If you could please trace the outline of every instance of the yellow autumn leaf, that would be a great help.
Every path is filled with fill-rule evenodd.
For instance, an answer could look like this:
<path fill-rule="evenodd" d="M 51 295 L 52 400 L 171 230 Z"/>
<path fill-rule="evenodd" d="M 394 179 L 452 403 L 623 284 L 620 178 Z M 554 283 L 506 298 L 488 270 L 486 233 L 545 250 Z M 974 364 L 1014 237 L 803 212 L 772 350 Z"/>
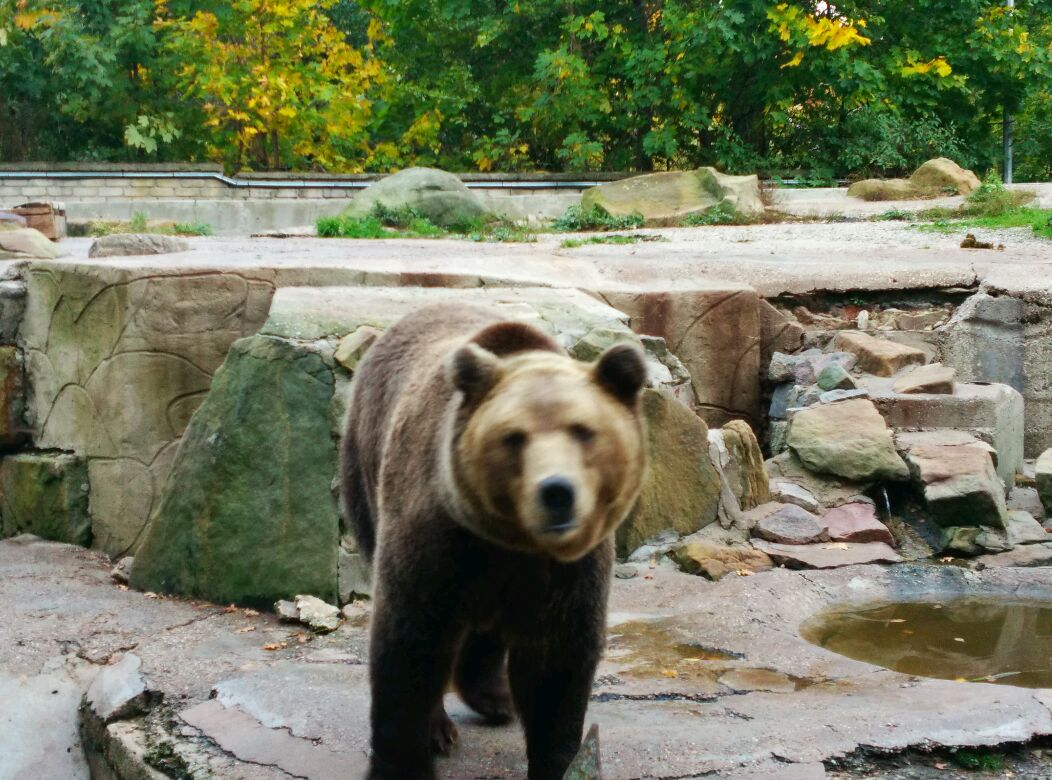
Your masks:
<path fill-rule="evenodd" d="M 780 66 L 782 70 L 783 69 L 793 67 L 800 65 L 804 58 L 804 51 L 797 51 L 793 58 Z"/>

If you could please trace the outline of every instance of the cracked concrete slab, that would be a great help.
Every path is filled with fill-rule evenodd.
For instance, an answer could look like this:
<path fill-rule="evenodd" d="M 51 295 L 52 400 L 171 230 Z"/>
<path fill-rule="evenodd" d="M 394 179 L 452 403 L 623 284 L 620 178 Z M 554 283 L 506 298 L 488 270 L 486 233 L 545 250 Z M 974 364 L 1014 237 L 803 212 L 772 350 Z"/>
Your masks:
<path fill-rule="evenodd" d="M 611 601 L 609 646 L 593 691 L 588 720 L 599 724 L 607 780 L 712 777 L 821 779 L 825 762 L 865 747 L 892 752 L 915 746 L 992 746 L 1052 734 L 1052 691 L 912 677 L 833 654 L 801 639 L 797 630 L 801 621 L 832 603 L 1008 594 L 1016 598 L 1048 599 L 1052 568 L 1000 568 L 974 572 L 951 566 L 896 565 L 803 572 L 781 569 L 712 583 L 659 565 L 630 580 L 616 580 Z M 143 757 L 147 746 L 165 744 L 191 768 L 226 778 L 353 777 L 365 760 L 368 738 L 367 633 L 361 619 L 318 637 L 250 611 L 143 596 L 113 584 L 103 556 L 60 544 L 0 542 L 0 688 L 22 701 L 55 697 L 24 681 L 75 663 L 91 672 L 118 653 L 134 652 L 152 691 L 164 697 L 149 714 L 109 725 L 92 751 Z M 523 742 L 518 727 L 487 728 L 450 693 L 446 703 L 462 737 L 452 757 L 438 761 L 439 776 L 452 779 L 521 777 L 526 769 Z M 75 710 L 88 679 L 47 704 L 63 728 L 39 729 L 76 752 Z M 29 732 L 25 744 L 39 746 L 42 735 Z M 0 728 L 3 748 L 11 732 Z"/>

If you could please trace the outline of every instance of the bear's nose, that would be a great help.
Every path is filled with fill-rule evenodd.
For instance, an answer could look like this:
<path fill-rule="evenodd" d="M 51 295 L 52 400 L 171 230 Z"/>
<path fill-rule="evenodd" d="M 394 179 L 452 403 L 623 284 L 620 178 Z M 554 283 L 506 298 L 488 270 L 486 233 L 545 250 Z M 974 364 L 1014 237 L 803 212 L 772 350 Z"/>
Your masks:
<path fill-rule="evenodd" d="M 545 511 L 548 521 L 546 532 L 553 533 L 563 533 L 575 527 L 573 513 L 575 498 L 575 490 L 573 484 L 566 477 L 554 476 L 542 480 L 538 487 L 540 504 Z"/>

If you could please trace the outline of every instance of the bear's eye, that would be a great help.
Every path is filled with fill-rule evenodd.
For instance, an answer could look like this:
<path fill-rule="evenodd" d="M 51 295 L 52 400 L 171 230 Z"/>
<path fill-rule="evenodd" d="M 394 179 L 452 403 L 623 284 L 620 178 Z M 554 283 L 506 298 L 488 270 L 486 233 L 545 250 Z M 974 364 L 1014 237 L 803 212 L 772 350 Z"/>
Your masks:
<path fill-rule="evenodd" d="M 510 450 L 517 451 L 523 448 L 526 443 L 527 437 L 525 433 L 521 431 L 513 431 L 506 434 L 502 438 L 502 444 Z"/>
<path fill-rule="evenodd" d="M 586 444 L 592 441 L 595 436 L 595 431 L 586 425 L 580 424 L 573 424 L 568 428 L 572 437 L 582 444 Z"/>

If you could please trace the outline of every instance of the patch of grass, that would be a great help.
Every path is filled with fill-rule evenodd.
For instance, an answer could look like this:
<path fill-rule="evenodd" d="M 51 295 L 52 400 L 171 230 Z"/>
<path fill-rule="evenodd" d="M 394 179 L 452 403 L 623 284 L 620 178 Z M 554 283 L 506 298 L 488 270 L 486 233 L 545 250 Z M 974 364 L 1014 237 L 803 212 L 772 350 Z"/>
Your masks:
<path fill-rule="evenodd" d="M 147 232 L 148 217 L 145 212 L 137 211 L 133 215 L 129 225 L 132 232 L 139 233 Z"/>
<path fill-rule="evenodd" d="M 893 208 L 888 210 L 877 216 L 877 221 L 907 221 L 911 222 L 915 219 L 915 215 L 912 212 L 900 209 Z"/>
<path fill-rule="evenodd" d="M 317 235 L 326 238 L 347 238 L 364 239 L 383 238 L 392 235 L 376 217 L 371 215 L 366 217 L 323 217 L 318 219 L 315 224 Z"/>
<path fill-rule="evenodd" d="M 697 226 L 744 224 L 750 221 L 738 214 L 731 204 L 723 200 L 715 206 L 702 213 L 689 214 L 680 221 L 681 225 L 690 227 Z"/>
<path fill-rule="evenodd" d="M 991 173 L 984 180 L 980 187 L 970 194 L 959 209 L 933 208 L 918 212 L 917 218 L 929 222 L 916 227 L 927 232 L 949 233 L 964 228 L 996 229 L 1017 228 L 1031 228 L 1035 236 L 1052 239 L 1052 210 L 1024 206 L 1035 197 L 1031 191 L 1007 190 L 996 173 Z"/>
<path fill-rule="evenodd" d="M 342 219 L 339 217 L 321 217 L 316 220 L 316 232 L 319 237 L 328 238 L 336 238 L 340 236 L 342 229 Z"/>
<path fill-rule="evenodd" d="M 91 237 L 98 237 L 116 234 L 133 233 L 149 233 L 165 235 L 181 235 L 208 236 L 213 234 L 213 230 L 210 224 L 201 221 L 184 223 L 168 222 L 155 222 L 150 224 L 143 212 L 137 212 L 130 221 L 98 220 L 87 222 L 70 230 L 70 235 L 79 235 Z"/>
<path fill-rule="evenodd" d="M 1032 200 L 1034 196 L 1034 192 L 1019 190 L 1008 191 L 996 172 L 992 172 L 985 178 L 980 186 L 966 197 L 966 201 L 961 210 L 962 215 L 966 216 L 987 217 L 995 217 L 1007 214 L 1021 207 Z"/>
<path fill-rule="evenodd" d="M 534 243 L 538 240 L 535 232 L 526 226 L 508 222 L 486 224 L 481 228 L 465 236 L 468 240 L 480 242 Z"/>
<path fill-rule="evenodd" d="M 579 205 L 572 205 L 552 225 L 553 230 L 557 232 L 614 231 L 642 227 L 645 221 L 644 217 L 640 214 L 633 214 L 621 217 L 615 217 L 601 207 L 595 205 L 590 208 L 586 209 Z"/>
<path fill-rule="evenodd" d="M 347 217 L 342 220 L 340 236 L 345 238 L 360 239 L 371 239 L 388 237 L 390 234 L 378 218 L 370 215 L 366 217 Z"/>
<path fill-rule="evenodd" d="M 567 239 L 561 242 L 560 246 L 563 248 L 578 248 L 582 246 L 594 244 L 631 244 L 639 242 L 664 241 L 664 237 L 659 235 L 647 234 L 635 234 L 631 235 L 619 234 L 610 234 L 612 235 L 592 236 L 587 238 L 575 239 Z"/>
<path fill-rule="evenodd" d="M 209 236 L 213 234 L 213 230 L 211 224 L 198 221 L 189 223 L 176 223 L 171 227 L 175 235 Z"/>
<path fill-rule="evenodd" d="M 960 749 L 950 754 L 950 760 L 960 768 L 973 771 L 989 771 L 1000 772 L 1004 766 L 1004 758 L 1003 754 L 977 749 Z"/>
<path fill-rule="evenodd" d="M 917 229 L 926 232 L 951 233 L 966 228 L 975 228 L 984 229 L 1031 228 L 1035 236 L 1052 239 L 1052 209 L 1026 208 L 1018 208 L 995 216 L 962 217 L 954 219 L 938 218 L 926 224 L 915 225 Z"/>

